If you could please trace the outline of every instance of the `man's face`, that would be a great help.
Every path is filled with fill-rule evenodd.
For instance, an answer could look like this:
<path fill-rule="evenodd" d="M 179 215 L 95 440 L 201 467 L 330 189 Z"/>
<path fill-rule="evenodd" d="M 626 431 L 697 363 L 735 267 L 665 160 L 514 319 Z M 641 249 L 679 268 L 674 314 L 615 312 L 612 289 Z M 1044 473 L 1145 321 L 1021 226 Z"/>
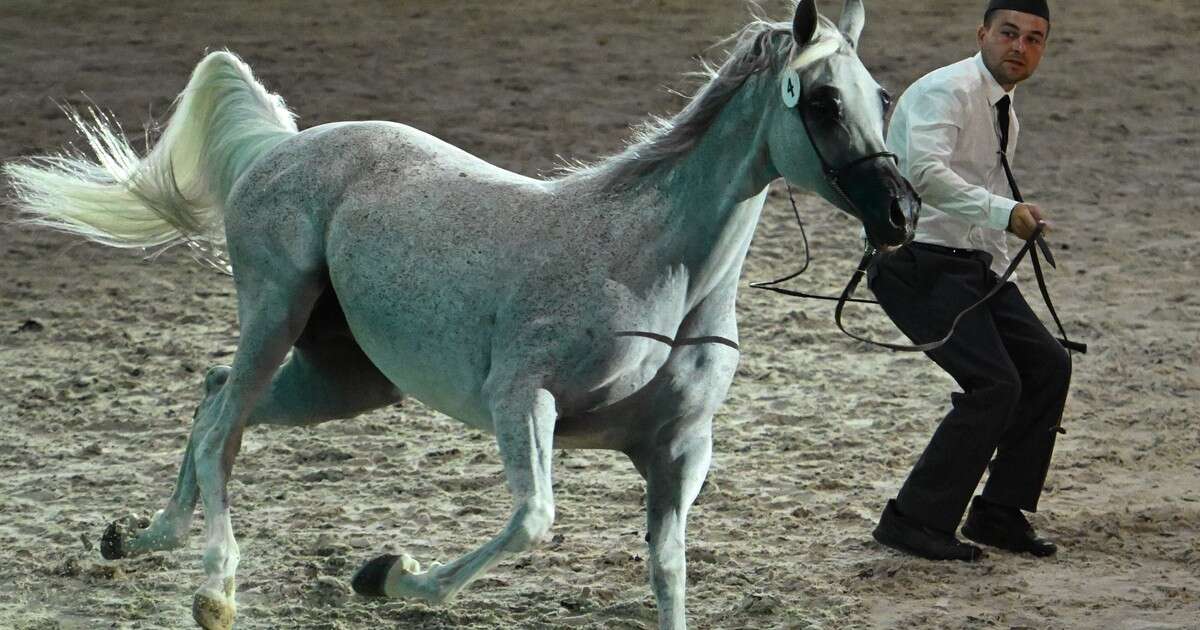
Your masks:
<path fill-rule="evenodd" d="M 1041 17 L 1027 13 L 1010 10 L 997 10 L 990 14 L 988 22 L 978 28 L 977 36 L 984 63 L 999 83 L 1007 89 L 1028 78 L 1034 73 L 1043 55 L 1050 24 Z"/>

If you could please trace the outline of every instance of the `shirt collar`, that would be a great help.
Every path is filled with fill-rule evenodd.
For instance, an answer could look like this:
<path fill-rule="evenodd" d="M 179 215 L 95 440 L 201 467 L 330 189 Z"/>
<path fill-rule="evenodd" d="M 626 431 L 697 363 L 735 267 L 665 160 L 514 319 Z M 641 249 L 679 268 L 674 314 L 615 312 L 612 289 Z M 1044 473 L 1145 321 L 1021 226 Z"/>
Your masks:
<path fill-rule="evenodd" d="M 989 104 L 994 106 L 1003 96 L 1008 95 L 1011 102 L 1015 100 L 1015 86 L 1013 90 L 1006 92 L 987 68 L 982 58 L 982 52 L 975 54 L 973 59 L 980 74 L 984 88 Z"/>

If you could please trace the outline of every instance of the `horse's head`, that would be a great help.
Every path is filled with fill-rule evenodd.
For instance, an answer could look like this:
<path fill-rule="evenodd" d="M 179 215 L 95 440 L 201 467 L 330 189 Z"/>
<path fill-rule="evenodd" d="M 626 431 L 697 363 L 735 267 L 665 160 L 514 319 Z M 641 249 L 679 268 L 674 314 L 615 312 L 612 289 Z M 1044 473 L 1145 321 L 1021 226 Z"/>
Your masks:
<path fill-rule="evenodd" d="M 886 152 L 884 141 L 884 116 L 891 101 L 859 60 L 855 49 L 866 18 L 861 0 L 847 0 L 838 26 L 818 14 L 815 0 L 799 0 L 791 29 L 794 43 L 777 76 L 779 96 L 769 110 L 768 151 L 775 170 L 785 178 L 818 193 L 862 222 L 872 244 L 883 249 L 899 246 L 912 237 L 920 201 L 908 182 L 899 174 L 894 156 Z"/>

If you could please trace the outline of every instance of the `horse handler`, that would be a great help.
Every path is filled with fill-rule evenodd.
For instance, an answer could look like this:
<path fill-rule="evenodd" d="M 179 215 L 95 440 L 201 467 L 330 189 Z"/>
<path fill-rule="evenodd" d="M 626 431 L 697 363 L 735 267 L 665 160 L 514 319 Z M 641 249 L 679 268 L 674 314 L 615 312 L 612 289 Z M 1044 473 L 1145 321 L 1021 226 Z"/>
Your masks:
<path fill-rule="evenodd" d="M 1046 0 L 990 0 L 977 33 L 979 54 L 932 72 L 915 82 L 900 98 L 890 124 L 888 143 L 900 160 L 900 169 L 926 202 L 913 244 L 878 259 L 867 282 L 892 321 L 918 344 L 942 337 L 956 315 L 991 289 L 1010 261 L 1006 230 L 1025 240 L 1048 215 L 1039 206 L 1021 202 L 1009 165 L 1017 143 L 1018 125 L 1012 108 L 1014 87 L 1034 74 L 1044 52 L 1051 25 Z M 967 314 L 948 343 L 927 354 L 957 381 L 963 392 L 951 394 L 951 407 L 894 500 L 888 501 L 873 536 L 885 546 L 930 559 L 976 560 L 983 555 L 980 547 L 959 541 L 954 532 L 990 460 L 990 474 L 981 494 L 973 499 L 961 534 L 976 543 L 1044 557 L 1056 553 L 1056 545 L 1037 536 L 1021 511 L 1035 512 L 1046 476 L 1070 380 L 1069 356 L 1029 307 L 1016 284 L 1009 282 L 981 307 Z"/>

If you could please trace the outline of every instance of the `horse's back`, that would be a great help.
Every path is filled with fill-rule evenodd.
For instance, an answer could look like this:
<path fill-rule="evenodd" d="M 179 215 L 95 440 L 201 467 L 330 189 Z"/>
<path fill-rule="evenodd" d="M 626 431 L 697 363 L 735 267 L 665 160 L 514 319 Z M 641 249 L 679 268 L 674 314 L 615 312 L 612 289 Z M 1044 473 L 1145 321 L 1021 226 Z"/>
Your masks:
<path fill-rule="evenodd" d="M 287 236 L 289 240 L 319 239 L 319 258 L 328 263 L 328 247 L 340 244 L 353 249 L 370 235 L 381 236 L 395 255 L 415 254 L 417 245 L 448 239 L 470 250 L 468 240 L 493 241 L 499 225 L 511 236 L 515 224 L 537 225 L 528 218 L 547 209 L 546 183 L 502 169 L 427 133 L 399 123 L 372 121 L 331 123 L 307 129 L 279 145 L 241 176 L 226 203 L 226 225 L 231 248 L 265 246 L 273 234 Z"/>

